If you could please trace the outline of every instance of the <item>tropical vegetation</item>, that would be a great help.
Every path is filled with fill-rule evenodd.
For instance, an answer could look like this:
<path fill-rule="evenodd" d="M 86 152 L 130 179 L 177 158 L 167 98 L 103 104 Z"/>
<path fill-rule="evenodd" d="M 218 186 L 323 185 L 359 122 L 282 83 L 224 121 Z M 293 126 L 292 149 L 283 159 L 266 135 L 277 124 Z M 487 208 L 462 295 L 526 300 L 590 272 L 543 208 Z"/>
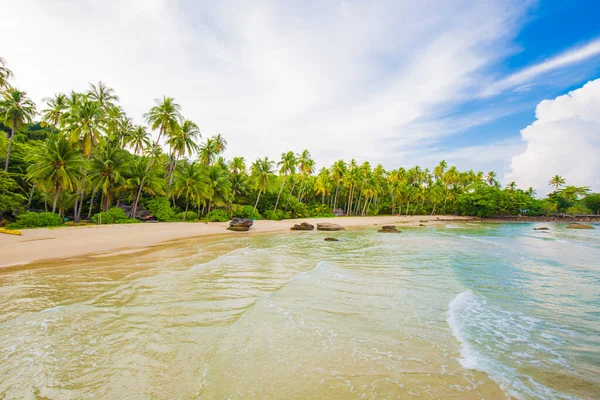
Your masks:
<path fill-rule="evenodd" d="M 430 169 L 417 166 L 390 169 L 355 160 L 339 160 L 318 170 L 309 150 L 283 152 L 277 161 L 264 157 L 250 162 L 239 155 L 228 160 L 224 156 L 228 141 L 220 134 L 203 136 L 197 123 L 185 118 L 180 104 L 173 97 L 163 96 L 143 115 L 144 124 L 138 125 L 124 111 L 114 90 L 102 82 L 90 84 L 87 91 L 57 94 L 45 100 L 39 109 L 24 91 L 12 87 L 13 73 L 0 57 L 0 160 L 4 168 L 0 173 L 0 213 L 2 219 L 23 227 L 58 225 L 58 221 L 105 223 L 126 223 L 148 218 L 164 221 L 223 221 L 233 217 L 280 219 L 319 216 L 349 215 L 358 216 L 391 214 L 414 215 L 456 214 L 486 217 L 506 215 L 598 214 L 600 206 L 600 194 L 590 192 L 589 188 L 568 185 L 564 178 L 557 175 L 549 180 L 550 195 L 538 199 L 534 190 L 518 188 L 514 181 L 502 188 L 494 172 L 462 171 L 443 160 Z"/>

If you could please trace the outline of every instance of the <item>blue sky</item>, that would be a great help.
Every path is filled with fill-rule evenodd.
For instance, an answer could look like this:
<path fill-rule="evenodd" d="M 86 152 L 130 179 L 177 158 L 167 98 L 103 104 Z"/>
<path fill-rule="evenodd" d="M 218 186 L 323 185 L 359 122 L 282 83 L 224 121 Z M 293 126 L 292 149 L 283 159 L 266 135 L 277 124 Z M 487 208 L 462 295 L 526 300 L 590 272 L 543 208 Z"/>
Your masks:
<path fill-rule="evenodd" d="M 283 151 L 309 149 L 320 168 L 340 158 L 381 163 L 388 168 L 419 166 L 432 168 L 441 158 L 463 169 L 496 170 L 499 176 L 544 191 L 549 175 L 564 174 L 570 181 L 600 186 L 595 169 L 600 147 L 597 142 L 595 110 L 598 86 L 584 84 L 600 77 L 600 2 L 588 0 L 559 1 L 555 0 L 438 0 L 420 1 L 406 0 L 302 2 L 266 0 L 205 2 L 158 0 L 65 0 L 58 2 L 23 0 L 4 5 L 0 37 L 12 37 L 0 50 L 16 75 L 15 85 L 27 91 L 37 101 L 56 93 L 84 89 L 101 79 L 116 90 L 127 113 L 138 123 L 157 97 L 172 96 L 182 105 L 184 116 L 199 124 L 204 138 L 220 132 L 229 140 L 228 157 L 241 155 L 250 160 L 265 155 L 277 160 Z M 545 146 L 545 137 L 553 138 L 554 148 Z M 28 20 L 28 29 L 22 29 L 22 20 Z M 559 154 L 557 148 L 577 155 Z M 540 170 L 537 176 L 530 175 L 532 169 Z"/>

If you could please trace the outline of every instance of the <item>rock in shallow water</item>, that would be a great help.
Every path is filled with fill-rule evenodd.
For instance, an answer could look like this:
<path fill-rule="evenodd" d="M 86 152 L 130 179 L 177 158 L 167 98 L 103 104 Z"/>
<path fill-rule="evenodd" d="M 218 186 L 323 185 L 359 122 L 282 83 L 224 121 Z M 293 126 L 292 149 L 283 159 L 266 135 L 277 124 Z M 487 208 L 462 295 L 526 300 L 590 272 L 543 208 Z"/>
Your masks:
<path fill-rule="evenodd" d="M 382 228 L 378 230 L 378 232 L 385 233 L 398 233 L 402 232 L 400 231 L 396 228 L 397 227 L 392 225 L 390 226 L 382 226 Z"/>
<path fill-rule="evenodd" d="M 296 224 L 290 229 L 292 230 L 309 231 L 314 229 L 314 225 L 311 224 L 306 222 L 302 222 L 301 224 Z"/>
<path fill-rule="evenodd" d="M 594 229 L 594 227 L 588 224 L 576 223 L 572 223 L 567 226 L 568 229 Z"/>
<path fill-rule="evenodd" d="M 336 224 L 330 223 L 317 223 L 317 230 L 322 231 L 337 231 L 344 230 L 346 229 L 341 226 Z"/>
<path fill-rule="evenodd" d="M 545 231 L 550 229 L 547 227 L 542 227 L 538 228 L 533 228 L 533 230 Z"/>
<path fill-rule="evenodd" d="M 253 220 L 251 219 L 241 219 L 235 218 L 230 222 L 230 226 L 226 229 L 236 231 L 248 231 L 253 224 Z"/>
<path fill-rule="evenodd" d="M 338 239 L 331 237 L 328 237 L 324 238 L 324 241 L 335 241 L 335 242 L 339 241 Z"/>

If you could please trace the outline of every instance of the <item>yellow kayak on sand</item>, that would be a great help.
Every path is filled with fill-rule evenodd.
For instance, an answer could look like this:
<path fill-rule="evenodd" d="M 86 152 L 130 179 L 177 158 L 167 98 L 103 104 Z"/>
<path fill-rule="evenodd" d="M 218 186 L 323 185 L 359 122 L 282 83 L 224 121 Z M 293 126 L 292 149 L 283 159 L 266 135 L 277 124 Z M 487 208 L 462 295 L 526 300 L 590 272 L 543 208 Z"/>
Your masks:
<path fill-rule="evenodd" d="M 15 235 L 22 235 L 21 231 L 8 229 L 6 228 L 0 228 L 0 233 Z"/>

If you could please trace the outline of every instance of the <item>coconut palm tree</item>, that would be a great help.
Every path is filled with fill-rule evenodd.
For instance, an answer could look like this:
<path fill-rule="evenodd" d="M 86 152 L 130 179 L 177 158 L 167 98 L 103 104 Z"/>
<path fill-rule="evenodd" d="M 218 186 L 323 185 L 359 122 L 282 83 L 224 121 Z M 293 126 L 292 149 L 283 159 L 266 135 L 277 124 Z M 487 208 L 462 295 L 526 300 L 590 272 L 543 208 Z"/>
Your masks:
<path fill-rule="evenodd" d="M 251 165 L 250 172 L 250 177 L 253 188 L 259 192 L 253 209 L 252 216 L 253 217 L 256 211 L 256 209 L 262 193 L 267 192 L 271 187 L 275 176 L 273 169 L 275 163 L 266 157 L 262 159 L 258 159 Z"/>
<path fill-rule="evenodd" d="M 112 107 L 114 107 L 115 103 L 119 101 L 119 97 L 115 94 L 114 90 L 101 81 L 96 85 L 90 83 L 90 88 L 88 92 L 88 95 L 91 100 L 97 102 L 99 106 L 102 110 L 107 110 Z"/>
<path fill-rule="evenodd" d="M 185 208 L 184 221 L 185 221 L 189 206 L 190 200 L 195 200 L 198 204 L 208 196 L 208 187 L 209 183 L 202 165 L 193 162 L 191 163 L 187 163 L 181 168 L 176 171 L 175 176 L 175 190 L 178 196 L 184 195 L 185 199 Z"/>
<path fill-rule="evenodd" d="M 53 196 L 52 212 L 56 212 L 57 200 L 63 191 L 75 191 L 79 184 L 79 179 L 81 178 L 84 161 L 81 157 L 79 150 L 62 134 L 57 137 L 48 139 L 40 149 L 27 160 L 33 163 L 28 167 L 27 172 L 28 179 L 44 183 L 50 190 Z"/>
<path fill-rule="evenodd" d="M 143 192 L 153 196 L 159 194 L 164 194 L 164 181 L 160 176 L 161 171 L 156 164 L 151 164 L 148 168 L 148 161 L 147 157 L 141 157 L 129 164 L 129 169 L 127 176 L 126 187 L 130 189 L 133 202 L 131 212 L 131 217 L 135 218 L 141 194 Z"/>
<path fill-rule="evenodd" d="M 227 142 L 225 138 L 219 133 L 214 138 L 216 150 L 218 154 L 221 154 L 226 151 L 227 147 Z"/>
<path fill-rule="evenodd" d="M 6 62 L 1 56 L 0 58 L 0 89 L 2 89 L 6 87 L 8 87 L 8 81 L 13 75 L 12 71 L 7 67 L 6 66 Z"/>
<path fill-rule="evenodd" d="M 41 111 L 42 118 L 42 122 L 46 124 L 54 126 L 56 128 L 58 128 L 62 116 L 69 108 L 68 100 L 65 94 L 60 93 L 54 96 L 54 98 L 44 98 L 43 101 L 47 103 L 47 108 Z"/>
<path fill-rule="evenodd" d="M 211 211 L 211 206 L 213 202 L 219 202 L 222 204 L 227 204 L 230 199 L 232 192 L 232 185 L 230 180 L 228 171 L 220 166 L 216 165 L 207 168 L 206 174 L 208 186 L 207 191 L 208 196 L 207 198 L 208 202 L 207 213 Z"/>
<path fill-rule="evenodd" d="M 98 142 L 105 128 L 103 121 L 103 113 L 98 103 L 85 96 L 74 98 L 76 102 L 72 104 L 68 112 L 63 115 L 65 129 L 68 133 L 72 141 L 81 142 L 82 146 L 82 152 L 85 157 L 90 159 L 93 148 Z"/>
<path fill-rule="evenodd" d="M 217 141 L 213 138 L 207 138 L 205 143 L 202 144 L 199 149 L 199 159 L 202 164 L 206 166 L 212 165 L 216 157 L 219 153 L 219 149 Z"/>
<path fill-rule="evenodd" d="M 287 179 L 288 174 L 294 174 L 295 172 L 297 161 L 295 154 L 291 151 L 287 151 L 289 152 L 282 153 L 281 160 L 278 164 L 279 168 L 280 166 L 279 172 L 280 176 L 283 175 L 282 183 L 278 194 L 274 208 L 274 211 L 277 211 L 278 206 L 281 194 L 285 186 Z"/>
<path fill-rule="evenodd" d="M 181 110 L 181 106 L 171 97 L 163 96 L 163 100 L 156 99 L 155 101 L 156 105 L 151 108 L 147 114 L 146 112 L 143 116 L 152 130 L 158 130 L 159 134 L 157 140 L 158 143 L 163 136 L 170 137 L 178 130 L 180 122 L 182 121 Z"/>
<path fill-rule="evenodd" d="M 441 160 L 438 165 L 434 168 L 434 176 L 436 180 L 440 180 L 444 174 L 446 170 L 448 165 L 446 161 L 445 160 Z"/>
<path fill-rule="evenodd" d="M 244 173 L 246 170 L 246 166 L 245 161 L 243 157 L 234 157 L 230 163 L 229 162 L 229 166 L 230 172 L 234 175 L 238 175 Z"/>
<path fill-rule="evenodd" d="M 150 136 L 145 127 L 137 125 L 133 127 L 127 140 L 127 145 L 132 146 L 135 154 L 141 154 L 144 150 L 146 148 L 150 146 Z"/>
<path fill-rule="evenodd" d="M 554 186 L 555 191 L 557 191 L 560 187 L 565 185 L 565 181 L 566 182 L 564 178 L 558 175 L 555 175 L 549 182 L 549 186 Z"/>
<path fill-rule="evenodd" d="M 338 197 L 340 186 L 342 183 L 344 176 L 346 172 L 346 165 L 345 161 L 340 159 L 333 164 L 331 171 L 331 179 L 335 182 L 336 186 L 335 196 L 332 211 L 333 213 L 337 207 Z"/>
<path fill-rule="evenodd" d="M 321 202 L 323 206 L 325 203 L 325 196 L 330 193 L 331 189 L 331 177 L 329 169 L 324 166 L 320 171 L 315 182 L 315 188 L 317 195 L 320 194 L 322 195 Z"/>
<path fill-rule="evenodd" d="M 89 177 L 93 191 L 101 190 L 103 197 L 103 210 L 106 211 L 110 208 L 115 191 L 120 187 L 125 184 L 125 176 L 129 167 L 130 157 L 128 153 L 124 151 L 118 146 L 108 143 L 96 151 L 91 162 L 91 172 Z"/>
<path fill-rule="evenodd" d="M 2 93 L 2 97 L 0 101 L 0 120 L 6 125 L 11 128 L 11 132 L 7 149 L 5 165 L 4 171 L 8 171 L 10 160 L 10 156 L 14 135 L 16 131 L 27 123 L 31 123 L 33 118 L 36 113 L 36 107 L 33 101 L 28 98 L 26 92 L 14 88 L 10 88 Z"/>
<path fill-rule="evenodd" d="M 178 130 L 166 140 L 171 149 L 171 161 L 169 167 L 169 178 L 167 192 L 167 196 L 169 196 L 170 190 L 172 183 L 174 168 L 175 170 L 178 158 L 197 151 L 198 147 L 196 140 L 201 137 L 201 134 L 198 126 L 193 122 L 189 120 L 185 120 Z"/>

